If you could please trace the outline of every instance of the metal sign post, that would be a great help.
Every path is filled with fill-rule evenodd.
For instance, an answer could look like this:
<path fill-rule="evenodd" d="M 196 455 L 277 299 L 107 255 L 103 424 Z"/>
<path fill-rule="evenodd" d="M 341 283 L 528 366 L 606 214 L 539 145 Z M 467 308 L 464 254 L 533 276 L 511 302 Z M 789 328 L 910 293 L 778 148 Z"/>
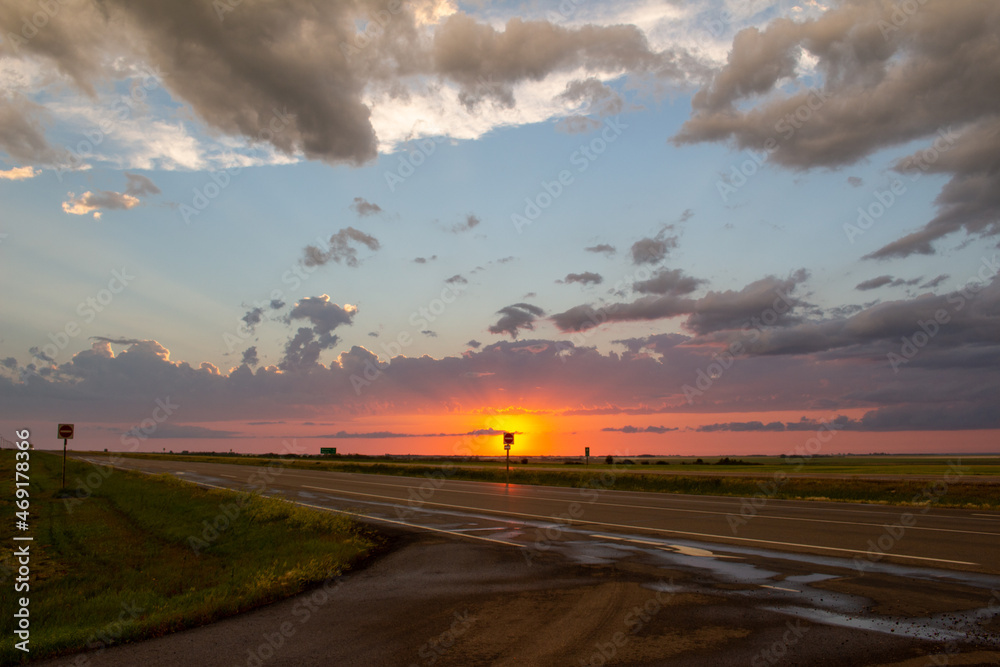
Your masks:
<path fill-rule="evenodd" d="M 74 438 L 74 424 L 59 424 L 57 431 L 58 438 L 64 439 L 64 449 L 62 477 L 62 488 L 65 489 L 66 485 L 65 477 L 66 473 L 66 460 L 67 440 Z"/>
<path fill-rule="evenodd" d="M 510 450 L 514 440 L 514 433 L 505 432 L 503 437 L 504 447 L 506 454 L 506 485 L 509 486 L 509 472 Z"/>

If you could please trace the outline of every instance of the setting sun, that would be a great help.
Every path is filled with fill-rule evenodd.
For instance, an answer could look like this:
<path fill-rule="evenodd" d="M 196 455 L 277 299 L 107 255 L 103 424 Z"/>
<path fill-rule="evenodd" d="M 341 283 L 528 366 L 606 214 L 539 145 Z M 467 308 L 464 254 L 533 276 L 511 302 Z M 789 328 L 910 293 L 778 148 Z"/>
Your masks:
<path fill-rule="evenodd" d="M 470 432 L 494 431 L 498 433 L 483 436 L 477 454 L 488 456 L 504 454 L 502 435 L 505 432 L 513 433 L 515 437 L 511 450 L 511 456 L 535 456 L 551 454 L 559 447 L 553 436 L 554 421 L 548 413 L 543 413 L 519 407 L 507 407 L 505 408 L 485 408 L 470 417 L 467 422 Z"/>

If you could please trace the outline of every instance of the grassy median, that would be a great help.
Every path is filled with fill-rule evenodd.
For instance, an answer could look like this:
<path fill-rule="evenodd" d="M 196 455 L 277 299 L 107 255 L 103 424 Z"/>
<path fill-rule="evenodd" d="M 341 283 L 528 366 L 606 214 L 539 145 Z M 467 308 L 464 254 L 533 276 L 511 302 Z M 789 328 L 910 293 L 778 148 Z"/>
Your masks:
<path fill-rule="evenodd" d="M 0 506 L 5 521 L 0 522 L 0 586 L 4 591 L 0 613 L 0 664 L 16 664 L 45 656 L 148 638 L 213 621 L 298 593 L 348 569 L 377 548 L 378 537 L 348 518 L 257 495 L 201 488 L 168 476 L 151 476 L 68 461 L 67 486 L 77 488 L 80 479 L 91 495 L 60 497 L 62 457 L 40 452 L 31 452 L 31 529 L 18 535 L 30 535 L 30 593 L 12 593 L 17 564 L 12 557 L 14 526 L 14 456 L 10 450 L 0 452 Z M 14 648 L 14 601 L 24 594 L 30 598 L 30 655 Z"/>
<path fill-rule="evenodd" d="M 771 470 L 750 466 L 720 466 L 711 464 L 683 466 L 670 465 L 677 474 L 658 474 L 645 471 L 660 466 L 627 464 L 591 466 L 592 470 L 575 469 L 533 468 L 512 464 L 509 477 L 511 483 L 521 484 L 652 492 L 746 497 L 763 496 L 783 499 L 912 505 L 931 504 L 942 507 L 1000 510 L 1000 484 L 976 482 L 975 476 L 996 467 L 994 458 L 974 460 L 955 457 L 956 466 L 940 461 L 927 466 L 920 472 L 933 479 L 876 479 L 863 475 L 841 478 L 814 478 L 789 476 L 799 472 L 816 472 L 809 465 L 800 470 L 796 465 L 776 466 Z M 477 463 L 448 462 L 439 465 L 377 462 L 367 463 L 299 457 L 271 458 L 248 456 L 181 455 L 128 453 L 127 457 L 260 466 L 278 465 L 298 469 L 419 477 L 429 476 L 460 480 L 503 483 L 508 475 L 503 467 L 482 467 Z M 718 475 L 684 475 L 685 469 L 699 472 L 718 471 Z M 870 475 L 883 474 L 878 465 L 870 465 Z M 730 476 L 727 472 L 752 473 L 753 476 Z"/>

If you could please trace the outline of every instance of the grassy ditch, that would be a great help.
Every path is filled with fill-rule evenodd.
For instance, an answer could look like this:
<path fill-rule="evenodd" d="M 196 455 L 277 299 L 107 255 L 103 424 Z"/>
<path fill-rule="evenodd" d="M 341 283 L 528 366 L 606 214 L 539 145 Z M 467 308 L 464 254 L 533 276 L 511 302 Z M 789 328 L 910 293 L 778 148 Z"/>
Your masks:
<path fill-rule="evenodd" d="M 17 567 L 13 554 L 14 514 L 14 452 L 0 453 L 0 507 L 5 520 L 0 523 L 0 585 L 4 590 L 0 612 L 0 664 L 16 664 L 45 656 L 147 638 L 206 623 L 284 598 L 309 588 L 356 565 L 378 546 L 378 537 L 350 519 L 258 495 L 206 489 L 166 476 L 153 476 L 94 466 L 69 460 L 66 481 L 91 476 L 90 497 L 60 497 L 61 457 L 32 451 L 30 474 L 30 529 L 18 535 L 30 535 L 30 592 L 11 594 Z M 30 600 L 30 655 L 13 648 L 15 597 L 27 595 Z"/>

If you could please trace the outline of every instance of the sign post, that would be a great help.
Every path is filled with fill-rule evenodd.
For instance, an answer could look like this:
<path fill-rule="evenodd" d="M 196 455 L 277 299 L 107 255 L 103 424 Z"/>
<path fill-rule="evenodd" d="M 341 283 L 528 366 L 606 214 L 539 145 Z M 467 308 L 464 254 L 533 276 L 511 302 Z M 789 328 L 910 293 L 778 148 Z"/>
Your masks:
<path fill-rule="evenodd" d="M 65 478 L 66 472 L 66 460 L 67 440 L 74 438 L 74 424 L 64 424 L 66 423 L 58 425 L 57 433 L 59 438 L 63 439 L 64 443 L 64 449 L 62 477 L 62 489 L 66 488 Z"/>
<path fill-rule="evenodd" d="M 506 454 L 506 483 L 509 487 L 509 472 L 510 450 L 514 440 L 514 434 L 509 432 L 505 432 L 503 437 L 504 447 Z"/>

